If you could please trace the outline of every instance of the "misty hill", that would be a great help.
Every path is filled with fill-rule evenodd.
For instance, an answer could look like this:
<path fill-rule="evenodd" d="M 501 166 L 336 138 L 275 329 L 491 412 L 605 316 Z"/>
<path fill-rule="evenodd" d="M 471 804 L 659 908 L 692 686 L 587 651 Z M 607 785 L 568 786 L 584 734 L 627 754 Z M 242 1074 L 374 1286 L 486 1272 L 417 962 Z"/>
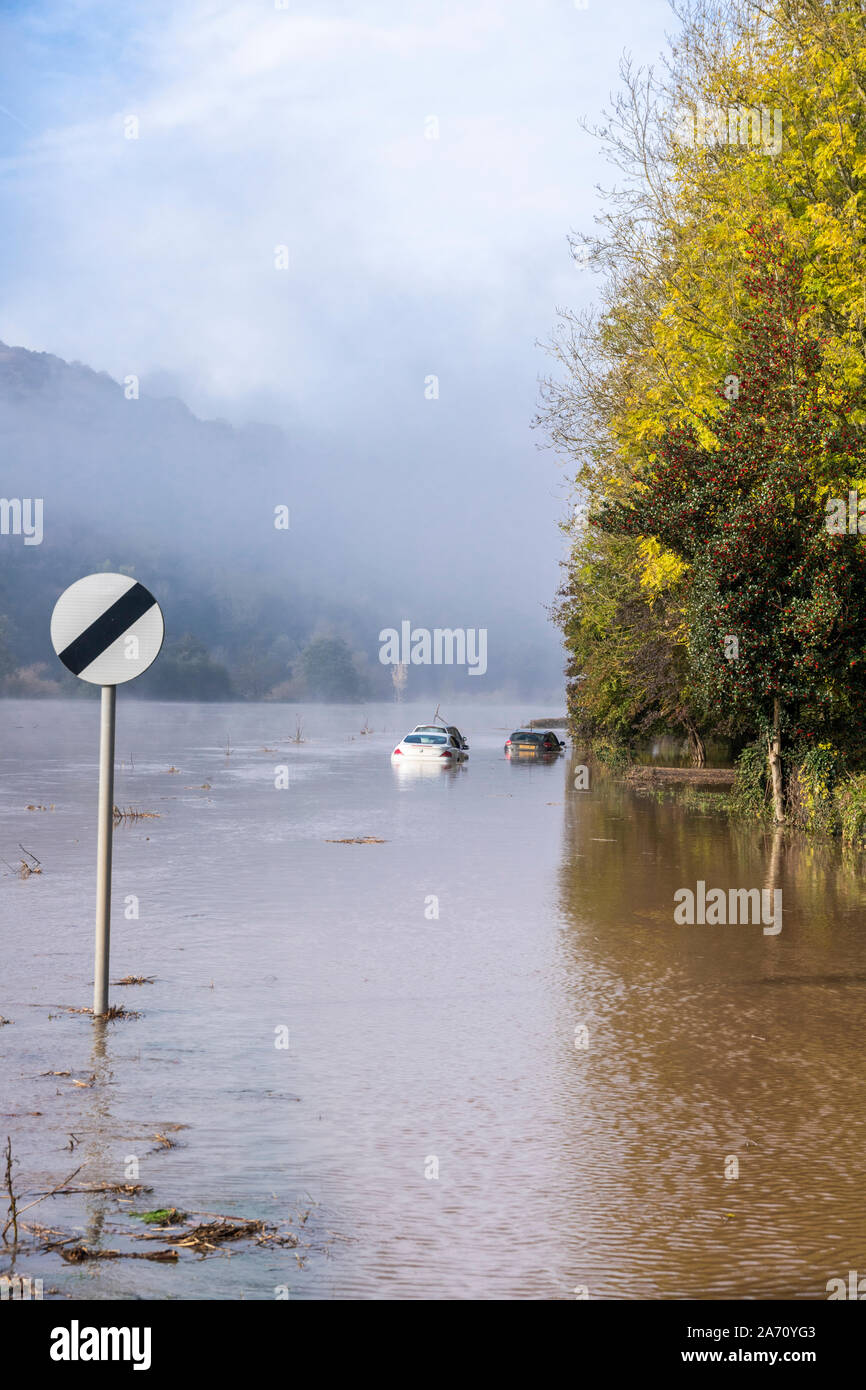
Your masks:
<path fill-rule="evenodd" d="M 54 356 L 0 344 L 0 445 L 4 499 L 43 499 L 42 544 L 26 544 L 24 535 L 0 534 L 0 673 L 7 693 L 48 692 L 56 680 L 70 692 L 82 684 L 64 675 L 47 637 L 51 610 L 60 590 L 90 570 L 109 568 L 133 572 L 160 600 L 166 616 L 166 649 L 154 667 L 136 683 L 136 693 L 194 698 L 261 697 L 370 698 L 391 694 L 390 670 L 378 662 L 378 631 L 410 617 L 415 623 L 458 623 L 427 598 L 427 611 L 407 611 L 405 587 L 388 566 L 381 542 L 360 534 L 350 508 L 340 510 L 341 460 L 325 465 L 306 444 L 269 425 L 234 426 L 222 420 L 199 420 L 180 400 L 137 394 L 134 379 L 123 382 Z M 457 668 L 411 668 L 411 692 L 454 689 L 476 694 L 514 685 L 515 671 L 525 688 L 533 689 L 531 656 L 504 624 L 498 648 L 492 640 L 488 677 L 479 683 Z M 275 527 L 275 510 L 289 507 L 289 529 Z"/>

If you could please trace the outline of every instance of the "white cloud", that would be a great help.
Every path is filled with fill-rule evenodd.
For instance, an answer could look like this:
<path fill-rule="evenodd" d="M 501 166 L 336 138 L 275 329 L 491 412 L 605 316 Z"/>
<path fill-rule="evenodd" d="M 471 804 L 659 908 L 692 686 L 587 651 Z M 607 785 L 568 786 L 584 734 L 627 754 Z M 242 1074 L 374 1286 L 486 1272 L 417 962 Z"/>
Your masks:
<path fill-rule="evenodd" d="M 124 106 L 47 132 L 28 144 L 12 172 L 32 251 L 19 259 L 17 284 L 7 291 L 3 331 L 22 341 L 85 357 L 118 373 L 134 361 L 142 371 L 163 367 L 191 375 L 210 390 L 240 397 L 257 387 L 283 388 L 287 355 L 301 384 L 330 376 L 334 367 L 333 319 L 367 309 L 373 296 L 446 295 L 467 318 L 491 296 L 512 297 L 514 264 L 560 237 L 562 263 L 538 265 L 539 280 L 564 286 L 568 272 L 563 242 L 589 192 L 575 160 L 581 143 L 575 125 L 592 72 L 592 52 L 611 39 L 604 18 L 560 4 L 382 4 L 330 10 L 275 10 L 263 4 L 196 5 L 155 12 L 152 28 L 137 10 L 139 66 Z M 286 242 L 293 266 L 282 280 L 272 266 L 273 246 Z M 424 140 L 424 119 L 433 112 L 440 120 L 440 139 Z M 123 118 L 133 114 L 141 126 L 138 140 L 123 139 Z"/>

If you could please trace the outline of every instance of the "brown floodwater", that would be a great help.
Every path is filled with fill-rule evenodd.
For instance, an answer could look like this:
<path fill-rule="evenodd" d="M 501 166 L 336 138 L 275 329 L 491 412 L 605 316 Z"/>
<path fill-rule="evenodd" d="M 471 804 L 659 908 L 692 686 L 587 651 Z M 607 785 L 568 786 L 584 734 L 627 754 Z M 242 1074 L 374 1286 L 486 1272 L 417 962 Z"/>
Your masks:
<path fill-rule="evenodd" d="M 389 750 L 427 707 L 302 707 L 304 743 L 294 743 L 295 707 L 153 704 L 123 698 L 118 699 L 117 803 L 158 813 L 116 829 L 111 979 L 143 974 L 155 983 L 111 991 L 140 1017 L 101 1026 L 69 1010 L 90 1004 L 98 709 L 91 701 L 0 703 L 0 914 L 0 1043 L 0 1143 L 11 1137 L 22 1206 L 83 1165 L 73 1185 L 138 1179 L 152 1190 L 135 1201 L 78 1192 L 48 1199 L 26 1216 L 98 1247 L 135 1250 L 136 1209 L 167 1207 L 291 1223 L 298 1248 L 235 1244 L 232 1255 L 157 1264 L 122 1259 L 74 1267 L 29 1245 L 15 1265 L 60 1294 L 97 1298 L 516 1298 L 826 1298 L 828 1280 L 866 1269 L 862 1123 L 866 1093 L 860 1029 L 866 990 L 862 859 L 834 845 L 732 825 L 712 797 L 695 810 L 594 773 L 588 790 L 574 789 L 577 755 L 509 763 L 501 745 L 530 712 L 481 702 L 445 711 L 470 736 L 469 764 L 451 769 L 392 768 Z M 756 923 L 678 925 L 675 893 L 710 888 L 782 890 L 781 931 Z M 21 844 L 42 862 L 40 875 L 16 877 Z M 384 843 L 332 844 L 361 836 Z"/>

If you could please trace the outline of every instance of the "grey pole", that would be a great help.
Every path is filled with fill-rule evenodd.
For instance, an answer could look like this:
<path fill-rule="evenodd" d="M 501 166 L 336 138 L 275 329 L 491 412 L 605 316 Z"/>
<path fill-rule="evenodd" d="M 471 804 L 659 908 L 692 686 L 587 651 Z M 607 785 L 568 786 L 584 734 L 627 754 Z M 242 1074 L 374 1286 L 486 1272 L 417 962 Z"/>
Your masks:
<path fill-rule="evenodd" d="M 111 870 L 114 798 L 115 712 L 116 685 L 102 685 L 101 693 L 100 758 L 99 783 L 94 985 L 93 1017 L 104 1016 L 108 1009 L 111 891 Z"/>

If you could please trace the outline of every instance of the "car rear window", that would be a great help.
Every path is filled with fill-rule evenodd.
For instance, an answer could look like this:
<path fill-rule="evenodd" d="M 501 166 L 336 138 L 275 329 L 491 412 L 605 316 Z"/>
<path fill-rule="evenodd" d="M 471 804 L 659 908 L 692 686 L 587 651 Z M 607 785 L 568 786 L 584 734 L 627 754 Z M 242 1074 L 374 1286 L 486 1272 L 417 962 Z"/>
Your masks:
<path fill-rule="evenodd" d="M 404 740 L 405 744 L 444 744 L 448 741 L 444 735 L 413 733 L 406 736 Z"/>
<path fill-rule="evenodd" d="M 511 741 L 528 742 L 535 742 L 540 741 L 541 736 L 535 733 L 518 731 L 511 734 Z"/>

